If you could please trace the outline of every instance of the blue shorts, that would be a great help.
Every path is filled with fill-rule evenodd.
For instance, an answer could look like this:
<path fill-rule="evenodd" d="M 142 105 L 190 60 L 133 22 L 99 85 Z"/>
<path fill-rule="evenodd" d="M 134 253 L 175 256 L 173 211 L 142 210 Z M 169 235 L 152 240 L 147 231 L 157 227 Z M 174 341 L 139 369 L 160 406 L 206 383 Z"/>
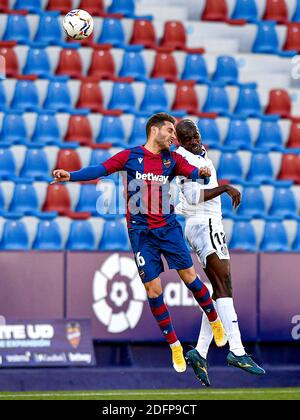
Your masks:
<path fill-rule="evenodd" d="M 129 236 L 133 251 L 134 252 L 139 274 L 143 282 L 146 283 L 160 276 L 161 273 L 164 272 L 164 267 L 162 259 L 162 255 L 164 256 L 170 269 L 181 270 L 191 268 L 193 264 L 191 256 L 186 244 L 180 224 L 177 221 L 164 227 L 149 230 L 129 229 Z"/>

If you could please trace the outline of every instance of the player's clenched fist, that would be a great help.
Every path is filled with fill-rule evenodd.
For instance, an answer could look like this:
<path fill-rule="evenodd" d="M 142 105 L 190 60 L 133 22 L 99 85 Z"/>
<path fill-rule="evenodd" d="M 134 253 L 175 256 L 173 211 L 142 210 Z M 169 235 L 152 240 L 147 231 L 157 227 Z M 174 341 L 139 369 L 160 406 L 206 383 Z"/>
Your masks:
<path fill-rule="evenodd" d="M 202 167 L 204 168 L 200 168 L 199 173 L 200 176 L 203 177 L 209 177 L 211 176 L 211 172 L 210 168 L 206 167 Z"/>
<path fill-rule="evenodd" d="M 50 183 L 53 184 L 54 184 L 62 182 L 68 182 L 70 179 L 70 173 L 64 170 L 58 169 L 53 171 L 53 176 L 54 180 Z"/>

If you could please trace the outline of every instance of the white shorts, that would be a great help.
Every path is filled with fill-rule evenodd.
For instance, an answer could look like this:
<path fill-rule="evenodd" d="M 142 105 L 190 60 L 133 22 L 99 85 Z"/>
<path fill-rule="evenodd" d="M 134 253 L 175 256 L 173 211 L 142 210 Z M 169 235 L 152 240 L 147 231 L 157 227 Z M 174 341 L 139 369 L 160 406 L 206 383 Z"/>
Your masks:
<path fill-rule="evenodd" d="M 221 260 L 230 260 L 230 256 L 227 244 L 223 225 L 220 219 L 215 221 L 213 217 L 209 219 L 208 223 L 202 223 L 204 222 L 193 218 L 188 219 L 186 224 L 185 233 L 186 238 L 192 249 L 197 255 L 200 262 L 203 268 L 206 268 L 206 260 L 209 255 L 216 253 Z"/>

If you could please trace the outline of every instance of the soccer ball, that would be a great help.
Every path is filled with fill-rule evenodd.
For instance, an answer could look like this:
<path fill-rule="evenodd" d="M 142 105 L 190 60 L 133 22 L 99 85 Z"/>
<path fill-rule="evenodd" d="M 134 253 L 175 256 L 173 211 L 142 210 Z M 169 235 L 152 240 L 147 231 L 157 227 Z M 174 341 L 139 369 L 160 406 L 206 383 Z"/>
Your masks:
<path fill-rule="evenodd" d="M 94 27 L 94 21 L 91 15 L 87 12 L 83 10 L 77 9 L 69 12 L 65 17 L 63 21 L 63 27 L 65 32 L 68 37 L 77 40 L 82 40 L 88 38 L 92 34 Z"/>

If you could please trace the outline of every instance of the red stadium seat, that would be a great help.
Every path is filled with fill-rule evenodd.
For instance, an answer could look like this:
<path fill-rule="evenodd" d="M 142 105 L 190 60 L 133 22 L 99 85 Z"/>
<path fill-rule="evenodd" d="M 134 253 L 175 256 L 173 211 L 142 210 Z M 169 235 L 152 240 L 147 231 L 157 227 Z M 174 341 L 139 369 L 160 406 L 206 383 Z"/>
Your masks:
<path fill-rule="evenodd" d="M 73 4 L 72 0 L 49 0 L 48 4 L 47 5 L 47 10 L 52 11 L 58 11 L 63 14 L 66 14 L 73 9 Z"/>
<path fill-rule="evenodd" d="M 83 67 L 81 57 L 78 50 L 70 48 L 71 49 L 61 49 L 60 56 L 58 66 L 56 70 L 56 75 L 66 75 L 72 78 L 78 79 L 78 78 L 82 77 L 83 71 Z"/>
<path fill-rule="evenodd" d="M 95 77 L 100 79 L 109 80 L 114 79 L 115 75 L 115 66 L 114 59 L 109 49 L 101 49 L 103 48 L 94 50 L 92 55 L 90 67 L 88 72 L 88 76 Z"/>
<path fill-rule="evenodd" d="M 158 52 L 156 56 L 154 65 L 151 77 L 156 78 L 162 78 L 170 82 L 175 82 L 179 81 L 177 76 L 178 72 L 176 61 L 173 55 L 168 51 L 169 52 Z"/>
<path fill-rule="evenodd" d="M 286 42 L 284 46 L 284 50 L 291 51 L 295 51 L 300 52 L 300 23 L 290 23 L 289 22 L 288 27 Z"/>
<path fill-rule="evenodd" d="M 287 146 L 289 148 L 299 148 L 300 150 L 300 119 L 294 119 L 291 126 L 289 138 Z"/>
<path fill-rule="evenodd" d="M 202 20 L 207 21 L 220 21 L 222 22 L 227 20 L 228 18 L 228 12 L 227 1 L 225 0 L 206 0 L 206 5 L 204 10 L 202 14 Z"/>
<path fill-rule="evenodd" d="M 71 171 L 76 171 L 81 169 L 82 165 L 80 158 L 76 150 L 70 149 L 63 149 L 59 151 L 57 159 L 56 168 L 57 169 L 63 168 L 65 170 L 70 172 Z"/>
<path fill-rule="evenodd" d="M 300 159 L 298 155 L 296 154 L 285 154 L 284 156 L 283 154 L 282 164 L 280 172 L 278 179 L 283 180 L 290 180 L 298 184 L 300 184 Z"/>
<path fill-rule="evenodd" d="M 177 90 L 175 100 L 172 109 L 175 110 L 185 110 L 188 114 L 197 115 L 199 112 L 199 107 L 198 100 L 196 92 L 194 88 L 196 83 L 192 81 L 180 81 L 177 86 Z"/>
<path fill-rule="evenodd" d="M 13 47 L 15 43 L 13 42 L 0 42 L 0 56 L 2 56 L 5 58 L 6 74 L 7 77 L 16 77 L 19 73 L 19 67 L 18 58 Z"/>
<path fill-rule="evenodd" d="M 274 89 L 270 91 L 269 104 L 266 110 L 266 114 L 275 114 L 279 115 L 284 118 L 289 118 L 291 115 L 292 106 L 291 99 L 287 91 L 282 89 Z"/>
<path fill-rule="evenodd" d="M 97 112 L 101 113 L 103 110 L 103 97 L 101 89 L 99 83 L 95 80 L 91 80 L 87 79 L 82 81 L 79 97 L 76 107 L 79 108 L 88 108 L 93 112 Z"/>
<path fill-rule="evenodd" d="M 166 22 L 165 25 L 164 34 L 161 43 L 162 46 L 170 48 L 179 49 L 185 49 L 187 40 L 186 35 L 186 31 L 184 26 L 182 22 L 178 21 L 169 21 L 171 22 Z"/>
<path fill-rule="evenodd" d="M 6 13 L 9 9 L 9 0 L 0 0 L 0 12 L 2 13 Z"/>
<path fill-rule="evenodd" d="M 154 27 L 151 21 L 147 20 L 139 19 L 134 21 L 133 31 L 132 36 L 130 43 L 131 44 L 145 45 L 144 46 L 144 47 L 153 49 L 157 46 L 156 41 L 156 36 Z"/>
<path fill-rule="evenodd" d="M 81 0 L 79 7 L 79 9 L 85 10 L 93 16 L 97 15 L 101 15 L 106 12 L 105 11 L 103 0 Z"/>
<path fill-rule="evenodd" d="M 68 190 L 65 185 L 59 184 L 54 185 L 49 185 L 48 187 L 46 199 L 45 203 L 43 207 L 43 211 L 55 211 L 59 212 L 59 214 L 63 215 L 68 213 L 71 209 L 71 201 Z"/>
<path fill-rule="evenodd" d="M 69 124 L 67 133 L 65 137 L 65 141 L 70 142 L 79 142 L 83 146 L 91 146 L 93 143 L 93 134 L 91 125 L 89 120 L 86 116 L 78 115 L 71 115 L 69 120 Z"/>
<path fill-rule="evenodd" d="M 278 23 L 286 23 L 288 20 L 288 11 L 287 6 L 285 0 L 267 0 L 265 12 L 263 18 L 265 20 L 270 20 L 275 21 Z"/>

